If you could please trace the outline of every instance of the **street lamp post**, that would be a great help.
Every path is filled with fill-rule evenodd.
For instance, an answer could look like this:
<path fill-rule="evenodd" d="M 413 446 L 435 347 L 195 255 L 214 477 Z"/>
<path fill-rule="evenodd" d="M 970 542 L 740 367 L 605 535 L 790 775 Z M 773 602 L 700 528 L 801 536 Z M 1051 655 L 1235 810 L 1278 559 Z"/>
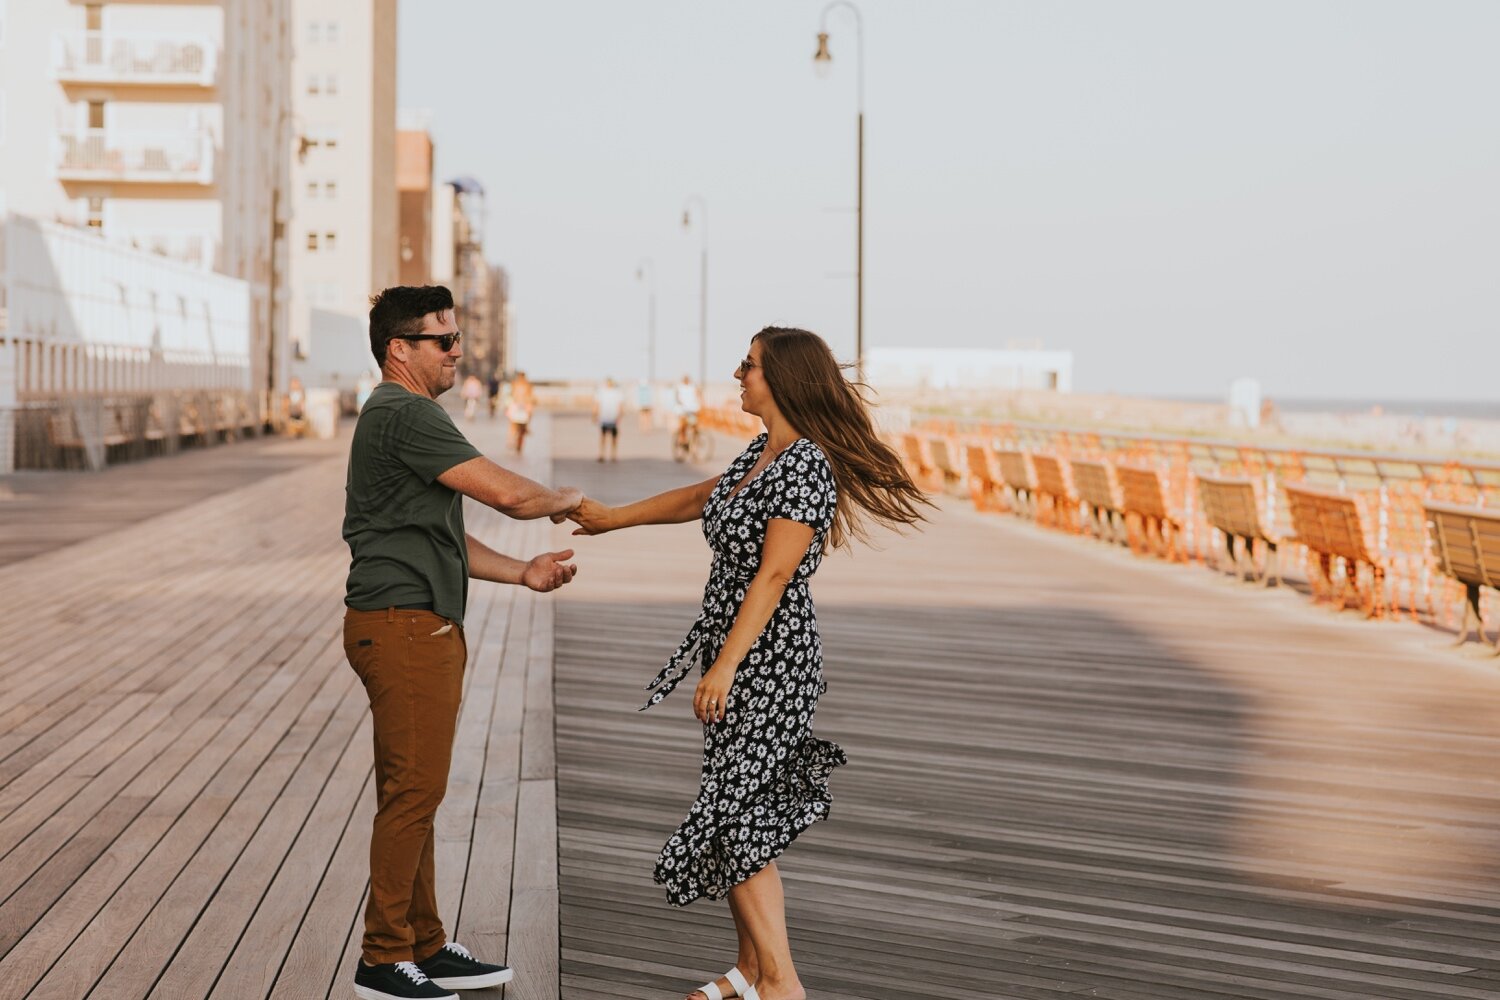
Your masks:
<path fill-rule="evenodd" d="M 701 240 L 701 254 L 700 277 L 701 292 L 700 301 L 700 336 L 699 387 L 706 386 L 706 361 L 708 320 L 707 301 L 708 262 L 706 215 L 706 205 L 701 195 L 691 195 L 685 205 L 682 218 L 682 223 L 685 230 L 691 229 L 693 220 L 692 211 L 695 204 L 697 208 L 697 219 Z"/>
<path fill-rule="evenodd" d="M 654 385 L 656 381 L 656 281 L 654 263 L 650 257 L 643 257 L 638 265 L 636 274 L 637 280 L 646 282 L 648 289 L 648 329 L 647 374 L 648 383 Z"/>
<path fill-rule="evenodd" d="M 826 76 L 831 69 L 832 57 L 828 47 L 828 16 L 836 8 L 846 8 L 853 16 L 856 30 L 857 114 L 857 178 L 856 295 L 856 370 L 861 380 L 864 374 L 863 297 L 864 198 L 864 56 L 862 19 L 858 8 L 849 0 L 834 0 L 825 6 L 820 17 L 820 30 L 817 36 L 817 50 L 814 56 L 814 67 L 820 76 Z"/>

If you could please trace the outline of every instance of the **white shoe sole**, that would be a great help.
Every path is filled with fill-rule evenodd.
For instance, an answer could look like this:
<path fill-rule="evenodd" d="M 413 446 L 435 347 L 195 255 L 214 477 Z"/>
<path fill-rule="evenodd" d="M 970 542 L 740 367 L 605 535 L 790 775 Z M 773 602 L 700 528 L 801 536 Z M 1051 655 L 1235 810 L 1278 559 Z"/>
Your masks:
<path fill-rule="evenodd" d="M 430 980 L 441 988 L 450 990 L 463 989 L 478 989 L 501 985 L 510 982 L 513 977 L 513 970 L 508 968 L 497 972 L 481 975 L 465 977 L 451 977 L 434 979 Z"/>
<path fill-rule="evenodd" d="M 353 987 L 355 996 L 359 1000 L 404 1000 L 406 999 L 369 987 L 361 986 L 357 984 Z M 456 994 L 450 994 L 442 1000 L 461 1000 Z M 454 987 L 437 984 L 444 989 L 453 989 Z"/>

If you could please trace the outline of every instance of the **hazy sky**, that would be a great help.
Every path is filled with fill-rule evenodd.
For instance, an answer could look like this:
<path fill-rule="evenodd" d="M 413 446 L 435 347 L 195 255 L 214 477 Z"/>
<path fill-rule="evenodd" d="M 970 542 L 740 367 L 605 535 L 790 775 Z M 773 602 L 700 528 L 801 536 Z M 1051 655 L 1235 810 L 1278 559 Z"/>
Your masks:
<path fill-rule="evenodd" d="M 1500 4 L 1489 0 L 857 0 L 864 17 L 866 74 L 866 346 L 999 346 L 1025 340 L 1074 351 L 1076 389 L 1218 396 L 1236 375 L 1258 376 L 1271 396 L 1494 398 L 1500 378 Z M 853 356 L 856 51 L 852 18 L 832 14 L 833 74 L 820 81 L 811 68 L 821 0 L 408 0 L 401 4 L 398 80 L 401 107 L 431 109 L 439 179 L 472 174 L 488 189 L 488 255 L 511 272 L 520 364 L 536 376 L 639 376 L 644 369 L 648 303 L 636 266 L 646 256 L 657 266 L 659 375 L 697 371 L 699 236 L 681 228 L 684 201 L 699 193 L 708 203 L 710 376 L 726 379 L 754 330 L 773 322 L 818 330 L 842 355 Z"/>

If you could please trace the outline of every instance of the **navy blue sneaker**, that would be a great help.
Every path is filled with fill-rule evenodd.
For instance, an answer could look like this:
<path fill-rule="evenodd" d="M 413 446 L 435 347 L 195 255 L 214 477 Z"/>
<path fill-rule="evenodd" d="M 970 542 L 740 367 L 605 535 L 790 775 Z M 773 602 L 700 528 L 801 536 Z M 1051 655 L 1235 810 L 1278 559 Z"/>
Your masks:
<path fill-rule="evenodd" d="M 480 962 L 463 946 L 450 941 L 440 950 L 419 964 L 419 968 L 435 984 L 445 989 L 479 989 L 501 985 L 511 981 L 514 971 L 505 966 Z"/>

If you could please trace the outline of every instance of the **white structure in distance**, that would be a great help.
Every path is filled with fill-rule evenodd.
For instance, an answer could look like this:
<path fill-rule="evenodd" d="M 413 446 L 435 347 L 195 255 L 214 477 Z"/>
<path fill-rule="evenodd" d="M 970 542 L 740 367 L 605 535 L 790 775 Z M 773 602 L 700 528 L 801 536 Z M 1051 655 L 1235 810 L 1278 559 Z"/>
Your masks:
<path fill-rule="evenodd" d="M 926 390 L 1049 390 L 1068 393 L 1072 387 L 1073 353 L 1067 350 L 903 348 L 873 348 L 867 352 L 865 365 L 866 379 L 877 391 Z"/>

